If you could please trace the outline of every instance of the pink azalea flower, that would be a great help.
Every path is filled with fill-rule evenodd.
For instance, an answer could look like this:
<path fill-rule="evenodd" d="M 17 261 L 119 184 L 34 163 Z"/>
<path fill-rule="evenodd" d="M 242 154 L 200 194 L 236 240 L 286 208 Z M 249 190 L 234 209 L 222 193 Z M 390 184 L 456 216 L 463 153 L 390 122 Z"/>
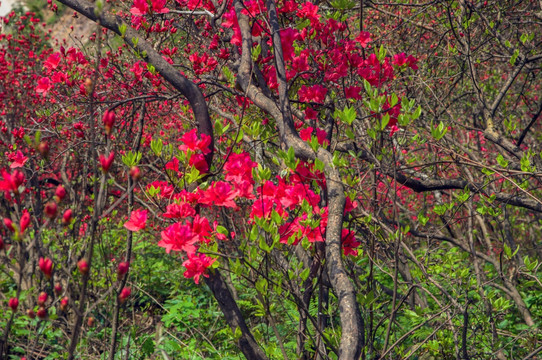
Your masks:
<path fill-rule="evenodd" d="M 148 211 L 146 210 L 134 210 L 131 214 L 130 220 L 124 224 L 124 227 L 129 230 L 135 232 L 145 229 L 146 225 Z"/>
<path fill-rule="evenodd" d="M 8 155 L 8 159 L 13 162 L 10 165 L 11 170 L 12 169 L 25 166 L 24 165 L 28 159 L 19 149 L 17 152 L 13 154 L 13 153 Z"/>
<path fill-rule="evenodd" d="M 47 93 L 47 92 L 53 88 L 53 86 L 49 78 L 47 77 L 43 77 L 39 80 L 38 81 L 38 86 L 36 87 L 36 91 L 38 94 L 42 94 L 44 97 Z"/>

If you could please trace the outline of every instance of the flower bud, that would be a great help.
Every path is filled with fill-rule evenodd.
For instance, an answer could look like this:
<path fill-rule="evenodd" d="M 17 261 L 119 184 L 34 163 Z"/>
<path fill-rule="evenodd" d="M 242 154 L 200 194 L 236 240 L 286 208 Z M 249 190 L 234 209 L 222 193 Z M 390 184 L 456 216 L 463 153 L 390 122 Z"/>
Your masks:
<path fill-rule="evenodd" d="M 77 265 L 79 270 L 81 274 L 85 275 L 88 274 L 89 270 L 88 261 L 87 263 L 86 259 L 82 259 L 78 261 Z"/>
<path fill-rule="evenodd" d="M 38 301 L 37 302 L 39 306 L 44 306 L 46 302 L 48 297 L 47 293 L 43 292 L 41 292 L 38 297 Z"/>
<path fill-rule="evenodd" d="M 19 305 L 19 301 L 18 298 L 10 298 L 8 302 L 8 305 L 14 312 L 17 311 L 18 305 Z"/>
<path fill-rule="evenodd" d="M 66 196 L 66 192 L 65 188 L 61 185 L 60 185 L 56 188 L 55 195 L 57 202 L 59 202 Z"/>
<path fill-rule="evenodd" d="M 89 93 L 92 91 L 93 81 L 89 78 L 87 77 L 85 80 L 84 84 L 84 88 L 88 94 Z"/>
<path fill-rule="evenodd" d="M 87 324 L 89 327 L 93 327 L 95 325 L 95 321 L 94 317 L 90 316 L 90 318 L 89 316 L 87 320 Z"/>
<path fill-rule="evenodd" d="M 38 146 L 38 151 L 41 155 L 42 157 L 47 158 L 49 154 L 50 150 L 49 146 L 47 142 L 40 142 L 40 144 Z"/>
<path fill-rule="evenodd" d="M 61 299 L 60 304 L 60 308 L 62 311 L 66 311 L 68 304 L 69 300 L 67 296 L 65 296 L 65 297 Z"/>
<path fill-rule="evenodd" d="M 13 232 L 15 232 L 16 229 L 11 219 L 7 218 L 5 218 L 4 217 L 3 222 L 7 229 Z"/>
<path fill-rule="evenodd" d="M 20 233 L 23 234 L 30 224 L 30 216 L 27 210 L 23 210 L 23 213 L 21 217 L 20 224 Z"/>
<path fill-rule="evenodd" d="M 117 271 L 117 275 L 120 277 L 124 276 L 128 271 L 129 269 L 129 264 L 126 262 L 122 262 L 118 264 Z"/>
<path fill-rule="evenodd" d="M 115 124 L 116 116 L 114 112 L 109 110 L 104 113 L 102 120 L 105 128 L 105 130 L 107 135 L 110 135 L 111 131 L 113 128 Z"/>
<path fill-rule="evenodd" d="M 71 209 L 66 209 L 63 215 L 62 222 L 63 225 L 66 226 L 70 224 L 72 219 L 72 213 L 73 213 Z"/>
<path fill-rule="evenodd" d="M 120 303 L 122 303 L 126 302 L 126 301 L 131 294 L 131 289 L 130 287 L 126 287 L 122 289 L 120 294 L 119 295 L 119 299 Z"/>
<path fill-rule="evenodd" d="M 141 173 L 140 169 L 136 166 L 132 166 L 129 171 L 129 176 L 135 181 L 139 180 L 141 177 Z"/>
<path fill-rule="evenodd" d="M 47 278 L 50 279 L 52 275 L 53 269 L 53 263 L 51 259 L 41 257 L 39 260 L 39 267 L 40 269 Z"/>
<path fill-rule="evenodd" d="M 37 314 L 38 318 L 42 320 L 46 319 L 48 315 L 48 312 L 46 308 L 42 306 L 38 309 Z"/>
<path fill-rule="evenodd" d="M 103 173 L 107 173 L 111 167 L 113 163 L 114 159 L 115 153 L 113 150 L 106 158 L 104 155 L 99 155 L 99 161 L 101 165 L 102 171 Z"/>
<path fill-rule="evenodd" d="M 56 283 L 54 286 L 54 291 L 57 296 L 60 295 L 63 289 L 62 285 L 60 283 Z"/>
<path fill-rule="evenodd" d="M 57 203 L 53 202 L 46 203 L 44 211 L 46 216 L 52 219 L 53 219 L 56 217 L 58 209 Z"/>
<path fill-rule="evenodd" d="M 26 312 L 28 317 L 31 319 L 34 319 L 36 316 L 36 314 L 33 309 L 28 309 Z"/>

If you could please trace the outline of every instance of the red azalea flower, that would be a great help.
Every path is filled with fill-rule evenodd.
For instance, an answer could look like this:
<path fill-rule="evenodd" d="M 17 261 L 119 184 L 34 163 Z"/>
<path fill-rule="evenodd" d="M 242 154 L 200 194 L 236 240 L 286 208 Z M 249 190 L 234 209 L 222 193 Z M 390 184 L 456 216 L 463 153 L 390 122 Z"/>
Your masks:
<path fill-rule="evenodd" d="M 361 242 L 357 241 L 355 237 L 355 233 L 352 231 L 347 229 L 343 229 L 342 232 L 342 242 L 343 252 L 345 256 L 350 255 L 356 256 L 358 255 L 358 251 L 356 248 L 360 246 Z"/>
<path fill-rule="evenodd" d="M 199 150 L 204 154 L 208 154 L 210 151 L 209 146 L 211 142 L 211 138 L 209 135 L 203 134 L 198 138 L 197 131 L 198 130 L 194 129 L 186 133 L 179 139 L 183 143 L 178 147 L 182 151 L 190 150 L 194 152 Z"/>
<path fill-rule="evenodd" d="M 0 190 L 4 191 L 8 196 L 10 191 L 18 195 L 19 191 L 19 187 L 24 183 L 25 179 L 24 174 L 18 170 L 14 170 L 11 174 L 5 170 L 2 170 L 2 175 L 4 180 L 0 181 Z"/>
<path fill-rule="evenodd" d="M 169 9 L 165 7 L 167 0 L 151 0 L 152 9 L 154 13 L 163 14 L 168 13 L 169 11 Z"/>
<path fill-rule="evenodd" d="M 200 254 L 198 255 L 194 255 L 189 257 L 189 259 L 184 262 L 183 265 L 187 269 L 184 273 L 184 278 L 194 278 L 195 283 L 199 285 L 199 281 L 201 274 L 205 277 L 210 276 L 206 272 L 207 268 L 208 268 L 217 260 L 212 258 L 208 257 L 204 254 Z"/>
<path fill-rule="evenodd" d="M 211 205 L 228 207 L 233 208 L 237 208 L 237 205 L 234 200 L 238 194 L 232 187 L 229 183 L 222 181 L 218 181 L 213 184 L 214 185 L 206 190 L 201 192 L 202 196 L 200 200 L 201 203 L 207 205 L 211 206 Z"/>
<path fill-rule="evenodd" d="M 362 47 L 362 48 L 366 48 L 369 42 L 373 41 L 372 40 L 369 32 L 362 31 L 355 39 Z"/>
<path fill-rule="evenodd" d="M 61 56 L 60 52 L 57 52 L 52 54 L 45 60 L 44 65 L 44 67 L 50 70 L 55 70 L 58 66 L 60 62 L 61 58 Z"/>
<path fill-rule="evenodd" d="M 146 0 L 134 0 L 134 6 L 130 9 L 130 13 L 137 16 L 142 16 L 147 14 L 149 8 Z"/>
<path fill-rule="evenodd" d="M 318 6 L 315 5 L 310 2 L 305 2 L 305 3 L 301 5 L 301 9 L 298 10 L 297 14 L 300 18 L 309 19 L 312 25 L 313 24 L 318 23 L 320 18 L 320 16 L 318 13 Z"/>
<path fill-rule="evenodd" d="M 324 87 L 320 85 L 314 85 L 310 87 L 304 85 L 298 90 L 299 101 L 306 102 L 310 102 L 323 103 L 328 90 Z"/>
<path fill-rule="evenodd" d="M 195 209 L 187 203 L 186 202 L 182 202 L 179 204 L 175 203 L 168 205 L 166 209 L 167 211 L 162 216 L 166 218 L 183 218 L 193 216 L 196 214 Z"/>
<path fill-rule="evenodd" d="M 197 238 L 192 231 L 190 226 L 179 223 L 176 223 L 166 228 L 162 233 L 161 231 L 161 239 L 157 246 L 164 247 L 167 253 L 174 251 L 183 251 L 190 255 L 195 253 L 197 249 L 196 245 Z"/>
<path fill-rule="evenodd" d="M 254 185 L 254 181 L 252 175 L 252 169 L 257 167 L 257 163 L 252 161 L 249 154 L 245 152 L 238 154 L 231 154 L 224 166 L 225 174 L 225 179 L 235 184 L 240 182 L 247 181 Z"/>

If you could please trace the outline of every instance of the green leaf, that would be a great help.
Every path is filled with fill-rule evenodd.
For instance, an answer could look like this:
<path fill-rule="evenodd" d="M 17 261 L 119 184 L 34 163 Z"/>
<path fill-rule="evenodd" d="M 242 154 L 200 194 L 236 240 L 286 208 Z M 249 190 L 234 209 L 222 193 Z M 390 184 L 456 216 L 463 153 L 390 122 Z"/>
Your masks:
<path fill-rule="evenodd" d="M 235 143 L 239 143 L 243 138 L 244 134 L 243 129 L 239 129 L 239 131 L 235 141 Z"/>
<path fill-rule="evenodd" d="M 236 342 L 237 341 L 241 338 L 242 335 L 242 332 L 240 328 L 241 327 L 236 327 L 234 332 L 233 336 Z"/>
<path fill-rule="evenodd" d="M 509 163 L 508 161 L 504 159 L 504 157 L 500 154 L 499 153 L 496 159 L 499 165 L 503 168 L 507 168 L 507 167 Z"/>
<path fill-rule="evenodd" d="M 424 226 L 426 225 L 429 219 L 430 218 L 426 216 L 422 213 L 419 213 L 418 216 L 418 220 L 421 225 Z"/>
<path fill-rule="evenodd" d="M 397 106 L 398 100 L 398 98 L 396 94 L 394 93 L 392 93 L 391 98 L 390 104 L 390 108 L 393 108 L 396 104 Z"/>
<path fill-rule="evenodd" d="M 151 148 L 155 155 L 157 156 L 161 156 L 163 147 L 163 143 L 161 139 L 156 139 L 158 140 L 152 140 L 151 143 Z"/>
<path fill-rule="evenodd" d="M 520 50 L 516 49 L 510 59 L 510 63 L 511 65 L 515 65 L 516 62 L 519 55 L 519 51 Z"/>
<path fill-rule="evenodd" d="M 419 118 L 421 114 L 422 110 L 421 106 L 418 106 L 415 111 L 412 115 L 412 120 L 415 120 Z"/>
<path fill-rule="evenodd" d="M 266 279 L 264 278 L 259 278 L 255 285 L 255 286 L 259 293 L 263 295 L 267 295 L 268 289 L 268 283 Z"/>
<path fill-rule="evenodd" d="M 433 210 L 435 213 L 441 216 L 447 211 L 447 209 L 446 205 L 442 204 L 438 204 L 440 205 L 436 205 Z"/>
<path fill-rule="evenodd" d="M 534 270 L 535 270 L 538 265 L 538 260 L 536 259 L 533 260 L 535 261 L 530 261 L 530 260 L 529 256 L 525 256 L 524 259 L 524 263 L 527 269 L 528 270 L 532 272 Z"/>
<path fill-rule="evenodd" d="M 530 160 L 528 154 L 524 154 L 521 159 L 520 162 L 521 166 L 521 170 L 525 172 L 529 172 L 533 171 L 533 168 L 531 167 Z"/>
<path fill-rule="evenodd" d="M 266 240 L 264 236 L 261 236 L 259 240 L 259 246 L 260 248 L 268 253 L 271 251 L 271 247 L 268 245 L 267 244 Z"/>
<path fill-rule="evenodd" d="M 382 115 L 381 124 L 381 129 L 379 130 L 384 130 L 388 124 L 390 120 L 390 116 L 389 113 L 386 113 L 383 117 Z"/>
<path fill-rule="evenodd" d="M 306 281 L 308 277 L 310 272 L 310 268 L 308 267 L 306 268 L 301 272 L 299 276 L 300 276 L 300 278 L 304 281 Z"/>
<path fill-rule="evenodd" d="M 325 167 L 325 165 L 320 159 L 316 158 L 315 157 L 314 164 L 316 169 L 320 171 L 324 171 Z"/>
<path fill-rule="evenodd" d="M 336 113 L 341 121 L 349 125 L 351 125 L 356 118 L 357 117 L 357 113 L 354 107 L 346 107 L 341 111 L 336 111 Z"/>
<path fill-rule="evenodd" d="M 257 61 L 258 58 L 261 52 L 261 45 L 259 44 L 256 45 L 258 46 L 253 47 L 251 51 L 251 53 L 253 61 Z"/>
<path fill-rule="evenodd" d="M 123 23 L 119 27 L 119 31 L 122 38 L 124 38 L 126 33 L 127 27 L 127 25 Z"/>
<path fill-rule="evenodd" d="M 384 58 L 385 59 L 387 52 L 387 50 L 381 45 L 378 52 L 377 57 L 380 62 L 383 62 Z"/>
<path fill-rule="evenodd" d="M 507 258 L 510 259 L 512 256 L 511 248 L 506 244 L 503 244 L 504 252 Z"/>
<path fill-rule="evenodd" d="M 227 66 L 223 66 L 225 67 L 222 67 L 222 72 L 224 76 L 231 85 L 234 81 L 234 76 L 231 71 Z"/>
<path fill-rule="evenodd" d="M 435 126 L 432 126 L 431 131 L 433 138 L 438 141 L 438 140 L 442 139 L 447 132 L 448 129 L 447 128 L 442 121 L 440 121 L 438 126 L 434 127 Z"/>
<path fill-rule="evenodd" d="M 346 0 L 335 0 L 330 3 L 332 7 L 338 10 L 349 10 L 353 8 L 356 4 L 354 1 Z"/>
<path fill-rule="evenodd" d="M 223 235 L 228 235 L 228 231 L 227 230 L 224 226 L 218 225 L 216 229 L 217 232 Z"/>
<path fill-rule="evenodd" d="M 372 89 L 370 83 L 365 79 L 363 79 L 363 82 L 365 90 L 367 93 L 367 94 L 371 95 L 372 93 Z"/>
<path fill-rule="evenodd" d="M 318 139 L 315 135 L 311 135 L 311 139 L 309 143 L 309 146 L 310 144 L 312 150 L 313 150 L 316 154 L 318 150 L 320 146 Z"/>
<path fill-rule="evenodd" d="M 149 72 L 153 75 L 156 75 L 156 69 L 152 64 L 148 63 L 147 63 L 147 68 Z M 144 57 L 147 55 L 143 55 Z"/>

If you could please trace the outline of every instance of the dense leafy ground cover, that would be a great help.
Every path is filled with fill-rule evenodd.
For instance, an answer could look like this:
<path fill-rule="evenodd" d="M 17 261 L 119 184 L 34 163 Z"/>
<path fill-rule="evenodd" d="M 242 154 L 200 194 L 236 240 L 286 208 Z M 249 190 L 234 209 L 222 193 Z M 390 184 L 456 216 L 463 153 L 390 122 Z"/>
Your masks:
<path fill-rule="evenodd" d="M 249 359 L 535 359 L 542 348 L 540 267 L 542 135 L 541 126 L 542 4 L 536 1 L 350 1 L 306 2 L 290 0 L 118 1 L 59 0 L 65 10 L 96 22 L 95 31 L 75 48 L 49 36 L 49 28 L 35 13 L 13 12 L 3 19 L 0 41 L 0 212 L 3 222 L 0 232 L 0 357 L 11 359 L 237 359 L 243 356 Z M 59 5 L 49 1 L 40 12 L 57 11 Z"/>

